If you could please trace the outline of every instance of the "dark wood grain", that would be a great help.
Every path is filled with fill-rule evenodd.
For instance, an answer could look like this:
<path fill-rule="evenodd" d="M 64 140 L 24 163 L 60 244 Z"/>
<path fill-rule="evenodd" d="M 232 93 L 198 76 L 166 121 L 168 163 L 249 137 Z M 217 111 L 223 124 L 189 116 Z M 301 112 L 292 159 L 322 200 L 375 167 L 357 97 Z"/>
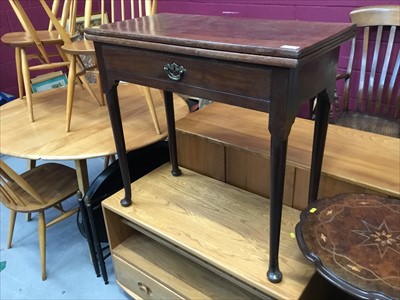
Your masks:
<path fill-rule="evenodd" d="M 131 40 L 144 41 L 156 43 L 222 51 L 289 58 L 299 58 L 307 55 L 321 48 L 325 48 L 330 43 L 337 43 L 337 40 L 341 40 L 353 30 L 348 24 L 296 21 L 235 18 L 216 16 L 186 15 L 176 14 L 158 14 L 151 17 L 144 18 L 139 22 L 132 20 L 103 25 L 98 28 L 92 28 L 85 30 L 88 34 L 96 36 L 105 36 Z"/>
<path fill-rule="evenodd" d="M 399 242 L 400 234 L 400 200 L 373 195 L 363 194 L 343 194 L 332 198 L 327 198 L 316 201 L 303 211 L 301 215 L 301 221 L 296 227 L 296 235 L 300 248 L 305 256 L 315 264 L 319 272 L 332 283 L 351 294 L 364 299 L 399 299 L 400 293 L 400 278 L 399 274 L 400 256 Z"/>

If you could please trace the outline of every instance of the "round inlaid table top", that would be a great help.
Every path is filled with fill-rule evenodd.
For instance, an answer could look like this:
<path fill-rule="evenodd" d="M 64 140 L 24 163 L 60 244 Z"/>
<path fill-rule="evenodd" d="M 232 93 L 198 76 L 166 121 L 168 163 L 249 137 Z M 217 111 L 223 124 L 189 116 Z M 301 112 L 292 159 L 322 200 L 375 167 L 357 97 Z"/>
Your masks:
<path fill-rule="evenodd" d="M 296 227 L 296 237 L 300 248 L 304 255 L 314 263 L 319 273 L 332 283 L 351 294 L 358 297 L 367 299 L 400 299 L 400 200 L 365 194 L 342 194 L 335 197 L 323 199 L 313 202 L 301 213 L 301 221 Z"/>

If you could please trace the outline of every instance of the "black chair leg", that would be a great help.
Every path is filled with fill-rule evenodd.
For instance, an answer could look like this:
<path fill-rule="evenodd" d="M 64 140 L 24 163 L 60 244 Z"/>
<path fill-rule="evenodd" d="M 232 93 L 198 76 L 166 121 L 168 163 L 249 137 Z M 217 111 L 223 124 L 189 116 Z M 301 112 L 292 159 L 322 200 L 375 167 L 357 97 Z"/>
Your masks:
<path fill-rule="evenodd" d="M 88 217 L 86 208 L 83 200 L 82 195 L 79 191 L 78 194 L 78 201 L 82 218 L 82 223 L 85 233 L 89 248 L 91 258 L 97 278 L 101 276 L 97 257 L 95 248 L 94 246 L 92 233 L 90 229 Z"/>
<path fill-rule="evenodd" d="M 93 215 L 93 211 L 91 205 L 88 205 L 87 208 L 88 217 L 91 230 L 93 238 L 94 246 L 96 250 L 97 254 L 97 260 L 100 267 L 101 273 L 104 280 L 104 283 L 107 284 L 109 283 L 108 278 L 107 271 L 105 265 L 105 259 L 104 257 L 102 248 L 100 243 L 98 237 L 96 226 Z"/>

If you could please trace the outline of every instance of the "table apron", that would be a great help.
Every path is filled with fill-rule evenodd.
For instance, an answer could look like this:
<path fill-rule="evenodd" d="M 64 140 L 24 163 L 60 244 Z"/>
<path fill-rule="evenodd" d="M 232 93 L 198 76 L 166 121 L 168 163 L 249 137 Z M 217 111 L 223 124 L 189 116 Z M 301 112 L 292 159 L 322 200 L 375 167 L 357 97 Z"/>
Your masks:
<path fill-rule="evenodd" d="M 104 67 L 107 71 L 107 80 L 109 85 L 118 80 L 131 82 L 170 91 L 240 106 L 261 111 L 269 111 L 269 105 L 271 94 L 271 79 L 273 68 L 261 65 L 244 63 L 232 62 L 224 60 L 197 57 L 185 55 L 113 45 L 102 45 L 103 61 Z M 183 67 L 185 71 L 178 80 L 172 80 L 164 69 L 168 64 L 176 64 L 176 67 Z"/>

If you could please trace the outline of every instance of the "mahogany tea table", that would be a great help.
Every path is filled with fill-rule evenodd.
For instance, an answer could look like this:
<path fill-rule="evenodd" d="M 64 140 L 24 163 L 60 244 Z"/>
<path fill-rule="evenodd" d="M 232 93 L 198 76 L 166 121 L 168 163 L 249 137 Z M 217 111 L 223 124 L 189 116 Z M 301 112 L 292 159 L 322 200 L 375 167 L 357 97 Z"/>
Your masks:
<path fill-rule="evenodd" d="M 131 193 L 125 146 L 118 102 L 117 85 L 120 80 L 148 86 L 163 90 L 168 124 L 172 173 L 178 177 L 180 173 L 176 152 L 174 113 L 172 92 L 185 94 L 270 113 L 268 126 L 271 136 L 271 181 L 270 254 L 268 277 L 271 282 L 280 282 L 282 278 L 278 263 L 278 256 L 287 145 L 290 130 L 301 104 L 318 94 L 313 146 L 309 200 L 315 200 L 317 195 L 327 127 L 330 102 L 333 97 L 339 46 L 355 36 L 355 26 L 350 24 L 315 22 L 252 19 L 164 13 L 152 16 L 108 24 L 86 30 L 87 38 L 94 42 L 103 88 L 108 103 L 115 141 L 124 179 L 125 197 L 122 201 L 123 206 L 131 205 Z"/>

